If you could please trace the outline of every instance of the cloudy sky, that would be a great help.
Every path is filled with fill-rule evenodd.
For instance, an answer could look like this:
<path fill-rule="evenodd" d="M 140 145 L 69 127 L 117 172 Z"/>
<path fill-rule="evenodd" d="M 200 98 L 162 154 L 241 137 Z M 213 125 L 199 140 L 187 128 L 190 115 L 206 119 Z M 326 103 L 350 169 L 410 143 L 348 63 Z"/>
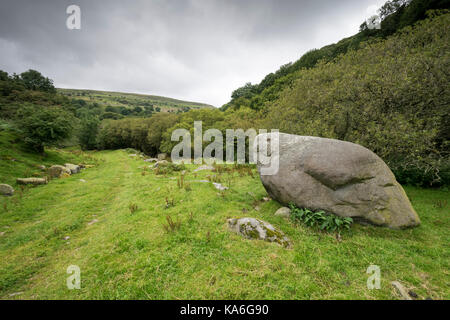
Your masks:
<path fill-rule="evenodd" d="M 281 65 L 297 59 L 308 50 L 336 42 L 344 37 L 355 34 L 361 24 L 375 9 L 383 4 L 386 0 L 131 0 L 125 1 L 105 0 L 87 1 L 67 0 L 0 0 L 0 70 L 19 73 L 32 68 L 53 79 L 57 87 L 92 89 L 153 94 L 206 103 L 220 106 L 228 102 L 232 91 L 248 82 L 257 83 L 268 73 L 276 71 Z M 81 7 L 81 30 L 69 30 L 66 26 L 66 9 L 71 3 Z"/>

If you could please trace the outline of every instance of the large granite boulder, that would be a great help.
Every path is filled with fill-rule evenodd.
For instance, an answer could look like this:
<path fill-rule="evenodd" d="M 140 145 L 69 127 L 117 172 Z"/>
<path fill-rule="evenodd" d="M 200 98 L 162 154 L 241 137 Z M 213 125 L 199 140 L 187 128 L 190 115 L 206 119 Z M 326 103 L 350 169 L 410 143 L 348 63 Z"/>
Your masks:
<path fill-rule="evenodd" d="M 384 161 L 371 151 L 366 148 L 356 144 L 337 140 L 314 137 L 299 136 L 279 133 L 279 153 L 273 153 L 270 160 L 279 162 L 279 171 L 271 175 L 261 175 L 262 183 L 271 197 L 286 205 L 290 203 L 313 210 L 323 210 L 344 217 L 351 217 L 358 222 L 393 228 L 403 228 L 419 226 L 420 220 L 401 186 L 396 180 L 393 174 Z M 276 133 L 268 133 L 257 136 L 256 143 L 262 138 L 271 141 L 265 148 L 270 151 L 270 144 L 277 140 Z M 268 164 L 263 164 L 258 161 L 258 172 Z"/>
<path fill-rule="evenodd" d="M 279 244 L 285 247 L 291 247 L 291 243 L 289 239 L 284 235 L 284 233 L 274 227 L 270 224 L 264 221 L 258 219 L 252 218 L 236 218 L 228 220 L 228 226 L 231 231 L 241 235 L 247 239 L 258 240 L 262 240 L 270 242 L 274 242 Z"/>
<path fill-rule="evenodd" d="M 61 177 L 65 175 L 71 175 L 71 173 L 72 173 L 70 169 L 64 166 L 58 165 L 52 165 L 48 170 L 49 175 L 53 178 L 57 178 Z"/>
<path fill-rule="evenodd" d="M 12 196 L 14 194 L 14 190 L 13 187 L 7 184 L 0 184 L 0 194 L 6 196 Z"/>

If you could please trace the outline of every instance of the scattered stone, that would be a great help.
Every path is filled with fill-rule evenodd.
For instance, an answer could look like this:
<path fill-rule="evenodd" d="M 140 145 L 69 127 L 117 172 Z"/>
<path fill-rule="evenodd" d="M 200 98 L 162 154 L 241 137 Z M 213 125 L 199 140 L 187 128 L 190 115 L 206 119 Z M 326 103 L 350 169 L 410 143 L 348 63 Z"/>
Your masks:
<path fill-rule="evenodd" d="M 157 155 L 157 157 L 159 161 L 163 160 L 167 160 L 168 155 L 166 154 L 168 153 L 161 153 Z"/>
<path fill-rule="evenodd" d="M 71 174 L 76 174 L 80 172 L 81 170 L 80 166 L 68 163 L 64 165 L 66 168 L 70 170 Z"/>
<path fill-rule="evenodd" d="M 221 191 L 228 190 L 228 187 L 226 187 L 222 185 L 219 183 L 215 183 L 213 182 L 214 187 L 218 190 Z"/>
<path fill-rule="evenodd" d="M 260 211 L 260 207 L 259 206 L 255 206 L 254 209 L 256 211 Z"/>
<path fill-rule="evenodd" d="M 144 162 L 149 162 L 149 163 L 153 162 L 157 162 L 159 160 L 156 158 L 148 158 L 150 159 L 145 159 Z"/>
<path fill-rule="evenodd" d="M 66 236 L 65 238 L 64 236 L 64 240 L 69 240 L 70 238 L 70 236 Z"/>
<path fill-rule="evenodd" d="M 86 183 L 86 180 L 82 179 L 79 179 L 80 182 L 85 183 Z"/>
<path fill-rule="evenodd" d="M 270 197 L 263 197 L 263 201 L 266 202 L 268 202 L 272 200 Z"/>
<path fill-rule="evenodd" d="M 16 292 L 8 295 L 10 296 L 8 297 L 12 297 L 23 294 L 23 292 Z"/>
<path fill-rule="evenodd" d="M 0 184 L 0 194 L 6 196 L 12 196 L 14 194 L 14 190 L 13 187 L 7 184 Z"/>
<path fill-rule="evenodd" d="M 213 169 L 214 171 L 214 167 L 209 165 L 202 165 L 200 166 L 196 169 L 193 171 L 196 172 L 208 170 L 212 171 Z"/>
<path fill-rule="evenodd" d="M 94 224 L 100 221 L 97 219 L 95 219 L 91 221 L 87 224 L 90 225 Z"/>
<path fill-rule="evenodd" d="M 156 162 L 154 166 L 152 167 L 156 168 L 160 166 L 161 165 L 166 164 L 169 162 L 165 160 L 161 160 L 161 161 Z"/>
<path fill-rule="evenodd" d="M 37 168 L 43 171 L 47 170 L 46 169 L 46 166 L 44 165 L 38 165 Z"/>
<path fill-rule="evenodd" d="M 49 175 L 53 178 L 59 178 L 63 176 L 64 176 L 64 174 L 69 175 L 71 174 L 71 170 L 63 166 L 59 165 L 54 165 L 50 167 L 48 171 Z"/>
<path fill-rule="evenodd" d="M 45 178 L 17 178 L 16 181 L 18 184 L 25 185 L 43 185 L 48 183 L 48 180 Z"/>
<path fill-rule="evenodd" d="M 285 218 L 290 218 L 291 214 L 291 209 L 287 207 L 282 207 L 275 212 L 275 216 L 277 216 Z"/>
<path fill-rule="evenodd" d="M 135 154 L 129 154 L 129 157 L 136 157 L 139 155 Z"/>
<path fill-rule="evenodd" d="M 409 296 L 415 299 L 418 299 L 419 298 L 418 294 L 411 290 L 409 291 L 408 292 Z"/>
<path fill-rule="evenodd" d="M 88 169 L 91 168 L 96 167 L 93 165 L 84 165 L 84 168 Z"/>
<path fill-rule="evenodd" d="M 420 220 L 402 188 L 389 168 L 378 156 L 371 151 L 357 144 L 337 140 L 314 137 L 299 136 L 279 133 L 279 153 L 272 154 L 272 160 L 278 161 L 278 171 L 271 175 L 262 175 L 262 170 L 267 167 L 258 161 L 258 169 L 260 173 L 262 182 L 271 198 L 285 204 L 293 203 L 300 207 L 308 208 L 312 210 L 322 210 L 344 217 L 351 217 L 358 221 L 393 228 L 402 228 L 419 226 Z M 269 139 L 272 142 L 277 140 L 277 135 L 272 133 L 258 135 L 255 143 Z M 261 151 L 266 154 L 270 147 Z"/>
<path fill-rule="evenodd" d="M 228 226 L 230 230 L 248 239 L 264 240 L 270 242 L 275 242 L 285 247 L 291 247 L 291 243 L 289 239 L 284 235 L 284 233 L 278 230 L 270 224 L 264 221 L 258 219 L 252 218 L 231 219 L 228 220 Z"/>
<path fill-rule="evenodd" d="M 401 296 L 403 300 L 412 300 L 412 299 L 409 295 L 407 290 L 405 288 L 401 283 L 397 281 L 393 281 L 392 283 L 391 281 L 392 286 L 396 289 L 397 293 Z"/>
<path fill-rule="evenodd" d="M 5 234 L 5 232 L 0 232 L 0 236 L 4 236 Z"/>

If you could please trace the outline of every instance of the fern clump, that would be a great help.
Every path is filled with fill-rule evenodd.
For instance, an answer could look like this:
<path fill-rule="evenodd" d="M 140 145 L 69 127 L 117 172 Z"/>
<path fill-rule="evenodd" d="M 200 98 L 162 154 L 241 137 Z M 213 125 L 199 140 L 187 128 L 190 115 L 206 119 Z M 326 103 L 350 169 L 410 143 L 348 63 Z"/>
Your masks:
<path fill-rule="evenodd" d="M 289 206 L 291 210 L 291 219 L 295 222 L 300 222 L 304 224 L 309 227 L 315 228 L 319 228 L 321 230 L 329 232 L 335 232 L 339 233 L 343 230 L 349 230 L 353 222 L 353 219 L 349 217 L 341 217 L 328 213 L 324 211 L 319 211 L 315 212 L 308 209 L 300 208 L 291 203 Z"/>

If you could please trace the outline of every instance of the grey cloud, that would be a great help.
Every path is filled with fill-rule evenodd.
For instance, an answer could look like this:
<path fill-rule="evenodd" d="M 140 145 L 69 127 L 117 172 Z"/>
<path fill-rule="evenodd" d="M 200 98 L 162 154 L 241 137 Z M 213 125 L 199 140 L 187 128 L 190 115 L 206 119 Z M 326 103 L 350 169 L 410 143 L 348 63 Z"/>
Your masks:
<path fill-rule="evenodd" d="M 30 68 L 36 69 L 55 80 L 56 86 L 146 93 L 205 102 L 219 106 L 228 101 L 232 90 L 249 81 L 257 83 L 268 73 L 275 71 L 281 65 L 299 58 L 307 50 L 331 43 L 357 32 L 359 24 L 364 20 L 367 6 L 383 4 L 381 0 L 222 0 L 163 0 L 97 1 L 3 0 L 0 4 L 0 69 L 18 73 Z M 69 4 L 79 4 L 82 14 L 82 30 L 68 30 L 65 25 L 67 16 L 66 9 Z"/>

